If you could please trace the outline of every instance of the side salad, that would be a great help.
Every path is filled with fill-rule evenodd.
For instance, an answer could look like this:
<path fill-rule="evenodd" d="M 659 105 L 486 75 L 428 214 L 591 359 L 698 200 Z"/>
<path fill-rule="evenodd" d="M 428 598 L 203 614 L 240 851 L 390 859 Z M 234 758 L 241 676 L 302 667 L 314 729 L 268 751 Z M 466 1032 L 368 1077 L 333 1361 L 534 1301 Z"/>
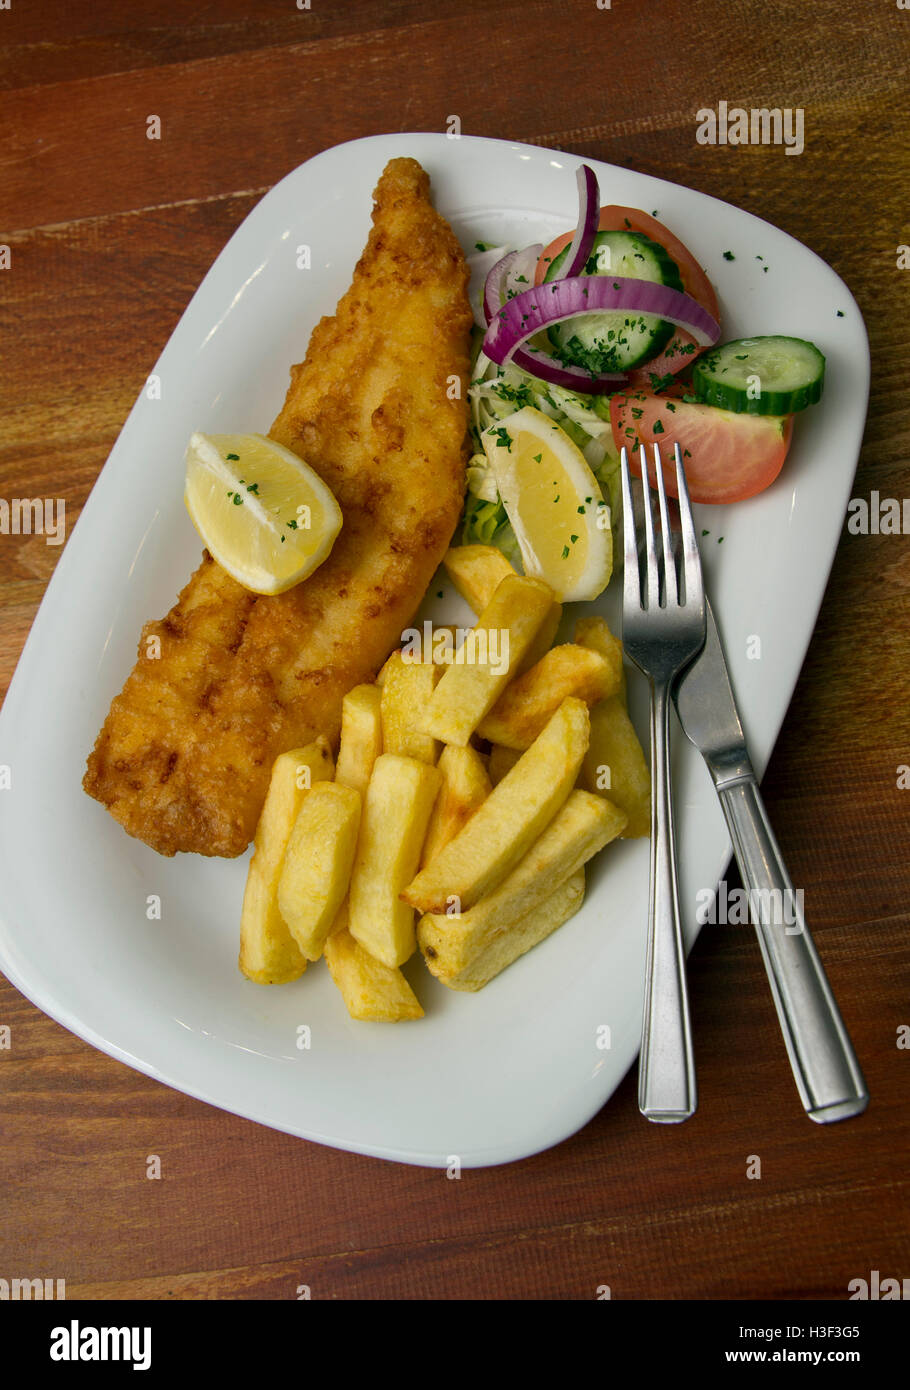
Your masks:
<path fill-rule="evenodd" d="M 717 504 L 741 501 L 763 490 L 777 477 L 790 446 L 794 414 L 821 399 L 826 359 L 813 343 L 781 335 L 723 341 L 716 292 L 691 251 L 660 220 L 640 210 L 616 205 L 600 206 L 597 179 L 589 165 L 578 168 L 579 213 L 576 227 L 550 242 L 505 252 L 480 246 L 473 260 L 478 287 L 473 296 L 476 324 L 470 391 L 472 446 L 460 543 L 495 545 L 514 564 L 549 581 L 562 599 L 589 599 L 606 588 L 612 568 L 613 535 L 620 516 L 620 449 L 627 448 L 631 470 L 639 474 L 645 446 L 660 444 L 667 492 L 675 495 L 674 444 L 679 443 L 692 501 Z"/>

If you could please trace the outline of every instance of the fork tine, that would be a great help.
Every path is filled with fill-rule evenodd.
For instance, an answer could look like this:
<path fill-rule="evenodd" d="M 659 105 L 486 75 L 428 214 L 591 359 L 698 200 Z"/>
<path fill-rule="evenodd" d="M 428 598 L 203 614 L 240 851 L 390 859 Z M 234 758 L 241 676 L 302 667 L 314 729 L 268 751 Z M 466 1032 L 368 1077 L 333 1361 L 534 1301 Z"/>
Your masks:
<path fill-rule="evenodd" d="M 659 445 L 655 442 L 653 446 L 661 524 L 665 598 L 666 607 L 676 606 L 679 602 L 676 569 L 676 564 L 668 515 L 666 491 Z"/>
<path fill-rule="evenodd" d="M 629 611 L 636 607 L 641 609 L 642 603 L 637 541 L 634 517 L 627 449 L 623 447 L 620 452 L 623 508 L 624 578 L 623 600 L 625 609 Z"/>
<path fill-rule="evenodd" d="M 685 583 L 685 606 L 704 610 L 704 591 L 700 558 L 690 500 L 679 444 L 675 444 L 675 458 L 680 519 L 680 526 L 683 543 L 683 572 Z"/>
<path fill-rule="evenodd" d="M 660 607 L 660 596 L 659 575 L 655 539 L 655 531 L 650 492 L 649 464 L 646 447 L 641 445 L 642 465 L 641 480 L 645 529 L 645 556 L 646 572 L 643 608 L 648 609 Z"/>

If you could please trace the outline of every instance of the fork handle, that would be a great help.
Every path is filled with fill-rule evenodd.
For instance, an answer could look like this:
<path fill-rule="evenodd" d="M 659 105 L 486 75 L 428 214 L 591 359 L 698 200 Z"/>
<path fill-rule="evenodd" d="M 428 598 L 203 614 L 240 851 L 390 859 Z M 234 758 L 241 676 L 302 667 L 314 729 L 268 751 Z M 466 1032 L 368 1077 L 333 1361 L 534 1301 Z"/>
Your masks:
<path fill-rule="evenodd" d="M 827 1123 L 856 1115 L 866 1108 L 869 1092 L 802 911 L 801 899 L 793 889 L 753 773 L 725 786 L 721 780 L 716 784 L 743 882 L 749 892 L 750 914 L 756 930 L 790 1062 L 803 1105 L 812 1121 Z"/>
<path fill-rule="evenodd" d="M 651 863 L 646 987 L 639 1072 L 639 1109 L 644 1116 L 653 1122 L 670 1123 L 687 1120 L 696 1110 L 697 1095 L 685 972 L 685 952 L 680 922 L 669 766 L 669 685 L 653 683 L 651 693 L 651 772 L 652 776 Z"/>

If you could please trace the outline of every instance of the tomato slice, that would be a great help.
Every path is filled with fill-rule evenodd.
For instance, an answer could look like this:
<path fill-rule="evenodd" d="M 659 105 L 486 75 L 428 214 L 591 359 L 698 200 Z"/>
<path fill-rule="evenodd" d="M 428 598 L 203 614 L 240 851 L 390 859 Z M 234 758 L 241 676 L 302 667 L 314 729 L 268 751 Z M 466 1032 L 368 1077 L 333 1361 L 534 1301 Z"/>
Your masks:
<path fill-rule="evenodd" d="M 609 218 L 609 225 L 601 224 L 601 230 L 629 230 L 640 233 L 659 243 L 678 266 L 685 291 L 706 308 L 713 318 L 719 319 L 719 308 L 715 290 L 704 271 L 687 247 L 661 222 L 640 210 L 615 205 L 611 205 L 601 210 L 601 219 Z"/>
<path fill-rule="evenodd" d="M 628 379 L 630 387 L 651 391 L 655 384 L 653 378 L 662 379 L 680 372 L 697 358 L 704 348 L 698 345 L 695 339 L 681 328 L 677 328 L 676 332 L 661 354 L 629 372 Z"/>
<path fill-rule="evenodd" d="M 658 220 L 638 209 L 609 204 L 601 209 L 598 224 L 599 231 L 631 231 L 643 234 L 661 245 L 678 266 L 685 291 L 703 305 L 714 318 L 719 318 L 719 308 L 715 291 L 705 272 L 683 242 Z M 535 272 L 534 285 L 541 284 L 549 266 L 563 248 L 571 243 L 575 230 L 559 235 L 541 252 Z"/>
<path fill-rule="evenodd" d="M 778 476 L 791 442 L 793 417 L 738 414 L 706 405 L 636 391 L 611 397 L 610 408 L 612 432 L 616 448 L 628 447 L 630 470 L 641 477 L 641 446 L 659 443 L 667 494 L 677 497 L 673 446 L 679 442 L 691 500 L 702 503 L 721 504 L 741 501 L 766 489 Z"/>
<path fill-rule="evenodd" d="M 609 205 L 601 209 L 598 226 L 601 231 L 633 231 L 647 236 L 661 245 L 678 266 L 685 291 L 719 321 L 719 308 L 716 293 L 705 272 L 682 241 L 657 219 L 640 210 L 619 205 Z M 631 384 L 649 386 L 652 373 L 660 377 L 679 372 L 703 350 L 696 343 L 694 338 L 679 328 L 661 355 L 630 374 Z M 573 240 L 574 230 L 556 237 L 542 252 L 535 271 L 534 285 L 541 283 L 551 262 Z"/>

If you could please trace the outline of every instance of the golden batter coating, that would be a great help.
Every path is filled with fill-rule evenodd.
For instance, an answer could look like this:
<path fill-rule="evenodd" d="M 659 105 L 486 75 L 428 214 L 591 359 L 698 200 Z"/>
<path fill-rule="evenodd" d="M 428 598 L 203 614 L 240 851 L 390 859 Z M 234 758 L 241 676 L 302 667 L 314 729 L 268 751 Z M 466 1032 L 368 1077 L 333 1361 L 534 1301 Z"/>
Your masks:
<path fill-rule="evenodd" d="M 167 617 L 143 627 L 138 662 L 111 708 L 89 760 L 83 785 L 128 831 L 166 856 L 182 850 L 229 857 L 242 853 L 253 836 L 275 756 L 321 735 L 337 740 L 343 695 L 356 684 L 372 679 L 412 618 L 448 545 L 461 509 L 467 448 L 467 385 L 471 320 L 464 255 L 451 229 L 430 205 L 428 176 L 413 158 L 390 160 L 376 186 L 372 230 L 350 286 L 333 315 L 316 324 L 304 362 L 291 368 L 291 388 L 269 435 L 302 456 L 333 490 L 343 513 L 343 526 L 330 556 L 307 580 L 278 596 L 256 596 L 219 568 L 207 553 Z M 149 658 L 147 637 L 160 637 L 160 658 Z"/>

